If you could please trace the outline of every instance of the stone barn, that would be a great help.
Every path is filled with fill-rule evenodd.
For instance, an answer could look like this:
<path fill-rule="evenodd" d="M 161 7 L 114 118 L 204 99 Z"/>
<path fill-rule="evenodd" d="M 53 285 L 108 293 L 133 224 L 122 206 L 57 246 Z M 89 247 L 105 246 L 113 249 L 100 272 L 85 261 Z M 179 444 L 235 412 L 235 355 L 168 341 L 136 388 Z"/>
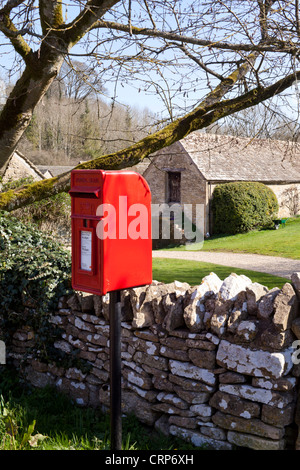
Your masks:
<path fill-rule="evenodd" d="M 46 176 L 26 157 L 16 149 L 11 156 L 8 162 L 4 172 L 2 176 L 2 182 L 7 183 L 10 181 L 14 181 L 19 179 L 24 178 L 32 177 L 34 181 L 38 181 L 43 180 Z"/>
<path fill-rule="evenodd" d="M 151 189 L 153 204 L 167 203 L 194 204 L 203 204 L 205 208 L 205 233 L 212 233 L 213 224 L 210 204 L 216 185 L 229 182 L 246 181 L 253 181 L 263 183 L 270 187 L 276 195 L 280 206 L 279 217 L 288 217 L 300 213 L 300 145 L 290 142 L 261 139 L 239 138 L 231 136 L 207 134 L 197 131 L 178 142 L 155 153 L 151 158 L 151 162 L 143 173 Z"/>

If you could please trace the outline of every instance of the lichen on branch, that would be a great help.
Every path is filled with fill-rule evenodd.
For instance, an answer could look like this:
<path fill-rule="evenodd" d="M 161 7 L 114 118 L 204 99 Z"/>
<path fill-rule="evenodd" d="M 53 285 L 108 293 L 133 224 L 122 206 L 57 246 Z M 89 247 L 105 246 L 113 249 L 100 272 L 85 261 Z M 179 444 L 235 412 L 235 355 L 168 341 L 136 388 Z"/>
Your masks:
<path fill-rule="evenodd" d="M 300 71 L 292 74 L 267 87 L 258 87 L 236 98 L 223 100 L 224 95 L 244 76 L 253 65 L 255 58 L 255 54 L 248 57 L 246 61 L 217 86 L 193 111 L 171 123 L 164 128 L 146 137 L 132 146 L 109 155 L 102 156 L 76 166 L 75 169 L 98 169 L 107 170 L 128 168 L 134 166 L 148 156 L 167 146 L 182 139 L 195 130 L 202 129 L 224 117 L 256 105 L 280 93 L 291 86 L 295 80 L 300 78 Z M 58 193 L 67 191 L 70 187 L 70 171 L 57 177 L 40 181 L 14 191 L 10 191 L 0 194 L 0 210 L 11 211 L 51 196 Z"/>

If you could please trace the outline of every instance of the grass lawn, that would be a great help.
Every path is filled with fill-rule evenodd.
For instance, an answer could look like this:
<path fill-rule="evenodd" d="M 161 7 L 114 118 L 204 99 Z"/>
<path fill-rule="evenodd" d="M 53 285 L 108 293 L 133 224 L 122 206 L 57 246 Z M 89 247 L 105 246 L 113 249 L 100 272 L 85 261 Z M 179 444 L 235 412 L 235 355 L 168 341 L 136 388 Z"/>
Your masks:
<path fill-rule="evenodd" d="M 167 283 L 177 280 L 183 282 L 187 282 L 191 285 L 199 285 L 202 279 L 211 272 L 213 272 L 218 275 L 221 280 L 223 280 L 232 273 L 243 274 L 249 277 L 253 282 L 257 282 L 262 284 L 269 288 L 277 287 L 281 288 L 286 282 L 291 282 L 287 279 L 264 273 L 213 264 L 195 261 L 179 260 L 177 259 L 153 258 L 153 279 Z"/>
<path fill-rule="evenodd" d="M 104 414 L 98 409 L 79 407 L 68 398 L 53 388 L 35 389 L 18 382 L 15 370 L 5 366 L 0 372 L 0 451 L 5 450 L 110 450 L 110 422 L 108 414 Z M 122 430 L 123 450 L 193 450 L 198 449 L 193 445 L 171 436 L 167 437 L 150 428 L 143 425 L 133 416 L 129 416 L 122 419 Z"/>
<path fill-rule="evenodd" d="M 204 241 L 203 251 L 237 252 L 252 253 L 266 255 L 285 257 L 285 258 L 300 259 L 300 217 L 289 219 L 286 223 L 285 229 L 281 225 L 278 230 L 270 230 L 254 231 L 243 234 L 231 235 L 216 235 Z M 170 248 L 170 250 L 186 250 L 180 247 L 178 248 Z"/>

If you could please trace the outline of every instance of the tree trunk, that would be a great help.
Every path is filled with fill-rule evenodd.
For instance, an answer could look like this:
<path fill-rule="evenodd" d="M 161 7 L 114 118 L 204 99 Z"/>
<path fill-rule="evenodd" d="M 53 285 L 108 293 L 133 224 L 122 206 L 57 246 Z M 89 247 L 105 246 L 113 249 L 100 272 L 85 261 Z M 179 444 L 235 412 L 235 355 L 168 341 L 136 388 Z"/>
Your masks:
<path fill-rule="evenodd" d="M 50 62 L 43 61 L 38 57 L 38 53 L 33 53 L 31 62 L 26 67 L 21 77 L 17 82 L 6 102 L 0 116 L 0 166 L 2 173 L 10 156 L 15 149 L 20 139 L 30 122 L 35 108 L 39 101 L 43 97 L 59 71 L 63 61 L 63 55 L 61 54 L 51 58 Z"/>

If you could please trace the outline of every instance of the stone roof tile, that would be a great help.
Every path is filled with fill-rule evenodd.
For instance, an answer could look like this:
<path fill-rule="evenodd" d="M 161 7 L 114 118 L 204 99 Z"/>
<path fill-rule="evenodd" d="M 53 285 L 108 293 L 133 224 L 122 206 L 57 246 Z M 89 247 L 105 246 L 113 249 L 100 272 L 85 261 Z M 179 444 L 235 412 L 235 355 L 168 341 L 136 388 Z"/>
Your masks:
<path fill-rule="evenodd" d="M 195 132 L 180 141 L 182 146 L 206 179 L 210 181 L 248 181 L 273 182 L 293 182 L 300 181 L 300 144 L 291 142 L 262 139 L 240 138 L 231 136 L 207 134 L 199 132 Z"/>

